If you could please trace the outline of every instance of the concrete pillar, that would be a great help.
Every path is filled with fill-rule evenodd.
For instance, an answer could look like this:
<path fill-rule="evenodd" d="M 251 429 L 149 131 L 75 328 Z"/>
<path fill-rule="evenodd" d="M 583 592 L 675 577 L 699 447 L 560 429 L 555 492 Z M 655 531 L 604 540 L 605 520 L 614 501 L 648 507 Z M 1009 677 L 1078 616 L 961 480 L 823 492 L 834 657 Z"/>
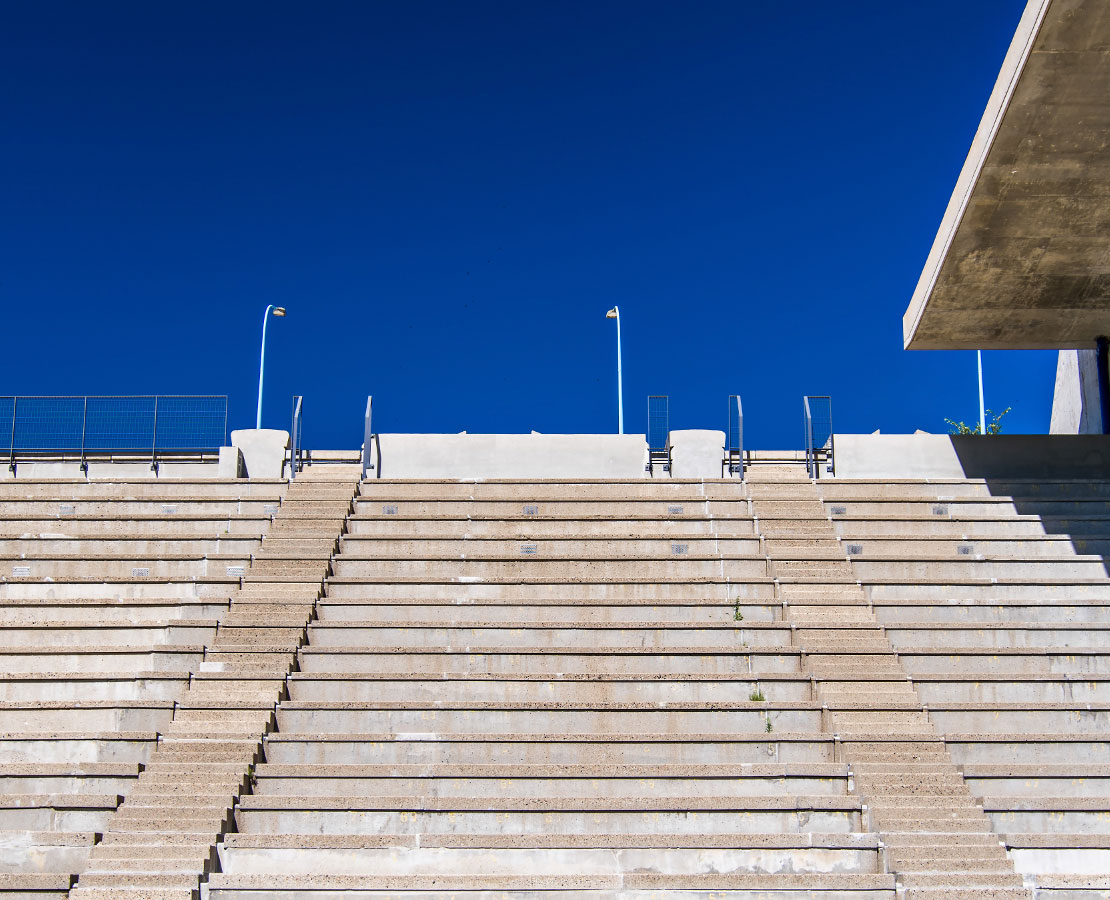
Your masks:
<path fill-rule="evenodd" d="M 1059 354 L 1050 427 L 1050 434 L 1099 434 L 1103 432 L 1098 381 L 1096 352 L 1092 350 L 1060 350 Z"/>

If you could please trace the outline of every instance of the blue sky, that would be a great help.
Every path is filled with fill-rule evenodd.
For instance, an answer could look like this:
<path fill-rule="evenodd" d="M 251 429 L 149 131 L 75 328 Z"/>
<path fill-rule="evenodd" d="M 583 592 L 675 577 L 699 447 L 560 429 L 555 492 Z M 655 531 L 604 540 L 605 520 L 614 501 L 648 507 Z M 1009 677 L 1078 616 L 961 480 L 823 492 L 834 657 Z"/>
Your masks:
<path fill-rule="evenodd" d="M 7 330 L 0 393 L 227 393 L 233 428 L 253 424 L 261 314 L 268 302 L 289 307 L 268 331 L 265 425 L 286 427 L 291 394 L 304 394 L 309 447 L 354 447 L 366 394 L 373 394 L 379 431 L 595 431 L 615 430 L 614 328 L 603 313 L 621 305 L 627 430 L 644 430 L 648 393 L 670 394 L 673 427 L 725 427 L 726 396 L 743 395 L 749 446 L 800 447 L 802 394 L 832 394 L 837 432 L 943 430 L 945 416 L 971 421 L 977 414 L 975 354 L 902 350 L 901 319 L 1023 6 L 1020 0 L 758 4 L 742 2 L 437 2 L 7 4 L 0 14 L 0 91 L 5 131 L 0 147 L 0 281 Z M 985 353 L 987 406 L 1012 408 L 1006 431 L 1047 431 L 1055 353 Z"/>

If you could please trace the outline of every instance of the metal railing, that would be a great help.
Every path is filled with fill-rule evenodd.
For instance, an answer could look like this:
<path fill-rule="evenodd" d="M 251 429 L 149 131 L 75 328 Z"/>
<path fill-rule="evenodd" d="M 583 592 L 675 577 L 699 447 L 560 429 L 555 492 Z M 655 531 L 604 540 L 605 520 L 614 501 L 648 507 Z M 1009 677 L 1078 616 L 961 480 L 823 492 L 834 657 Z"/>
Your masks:
<path fill-rule="evenodd" d="M 368 396 L 364 416 L 364 438 L 361 457 L 362 478 L 366 480 L 368 471 L 375 468 L 375 464 L 371 460 L 372 448 L 377 441 L 377 436 L 372 431 L 372 396 Z M 378 457 L 380 463 L 380 443 L 378 449 Z M 380 478 L 380 466 L 377 473 Z"/>
<path fill-rule="evenodd" d="M 303 458 L 304 454 L 302 434 L 303 424 L 302 412 L 303 408 L 303 396 L 295 395 L 293 399 L 290 435 L 289 466 L 289 480 L 295 480 L 297 473 L 303 469 Z"/>
<path fill-rule="evenodd" d="M 723 466 L 727 466 L 727 474 L 739 474 L 743 479 L 744 469 L 743 424 L 742 402 L 739 395 L 730 395 L 728 399 L 728 428 Z"/>
<path fill-rule="evenodd" d="M 657 462 L 662 464 L 663 471 L 671 472 L 671 456 L 669 418 L 669 397 L 665 395 L 653 395 L 648 397 L 648 429 L 647 436 L 649 455 L 646 470 L 653 473 L 654 466 Z"/>
<path fill-rule="evenodd" d="M 803 421 L 807 472 L 810 478 L 819 479 L 822 465 L 827 473 L 835 475 L 835 441 L 832 422 L 831 396 L 804 396 L 803 401 Z"/>
<path fill-rule="evenodd" d="M 156 471 L 159 457 L 198 455 L 217 452 L 227 442 L 227 395 L 133 395 L 126 396 L 0 396 L 0 428 L 6 428 L 9 446 L 9 470 L 15 472 L 18 459 L 51 458 L 77 458 L 86 473 L 90 456 L 149 456 L 152 470 Z"/>

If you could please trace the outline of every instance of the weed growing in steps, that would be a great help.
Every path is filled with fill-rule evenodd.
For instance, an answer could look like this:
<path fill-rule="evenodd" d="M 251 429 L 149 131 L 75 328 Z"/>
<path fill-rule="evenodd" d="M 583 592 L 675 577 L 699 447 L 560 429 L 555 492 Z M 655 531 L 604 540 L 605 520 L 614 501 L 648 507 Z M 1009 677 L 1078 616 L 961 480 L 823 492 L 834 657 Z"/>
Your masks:
<path fill-rule="evenodd" d="M 766 698 L 761 689 L 757 686 L 750 694 L 749 697 L 750 701 L 757 702 L 764 702 Z"/>

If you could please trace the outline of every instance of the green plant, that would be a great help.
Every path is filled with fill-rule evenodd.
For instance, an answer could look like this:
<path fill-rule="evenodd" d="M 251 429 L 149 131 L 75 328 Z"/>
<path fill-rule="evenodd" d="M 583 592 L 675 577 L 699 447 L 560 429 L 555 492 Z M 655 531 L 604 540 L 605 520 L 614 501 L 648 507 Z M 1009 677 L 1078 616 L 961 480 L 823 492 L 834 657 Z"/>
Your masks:
<path fill-rule="evenodd" d="M 765 721 L 765 729 L 767 733 L 773 733 L 773 724 L 768 716 Z"/>
<path fill-rule="evenodd" d="M 750 701 L 757 702 L 763 702 L 766 698 L 761 689 L 757 686 L 750 694 L 749 697 Z"/>
<path fill-rule="evenodd" d="M 1001 434 L 1001 419 L 1011 411 L 1012 407 L 1008 407 L 996 416 L 991 409 L 986 410 L 987 420 L 987 434 Z M 973 429 L 962 421 L 957 422 L 951 419 L 945 418 L 945 423 L 950 426 L 950 434 L 965 435 L 980 434 L 980 424 L 976 423 Z"/>
<path fill-rule="evenodd" d="M 741 612 L 740 607 L 739 600 L 737 600 L 734 606 L 734 621 L 743 621 L 744 617 Z"/>

